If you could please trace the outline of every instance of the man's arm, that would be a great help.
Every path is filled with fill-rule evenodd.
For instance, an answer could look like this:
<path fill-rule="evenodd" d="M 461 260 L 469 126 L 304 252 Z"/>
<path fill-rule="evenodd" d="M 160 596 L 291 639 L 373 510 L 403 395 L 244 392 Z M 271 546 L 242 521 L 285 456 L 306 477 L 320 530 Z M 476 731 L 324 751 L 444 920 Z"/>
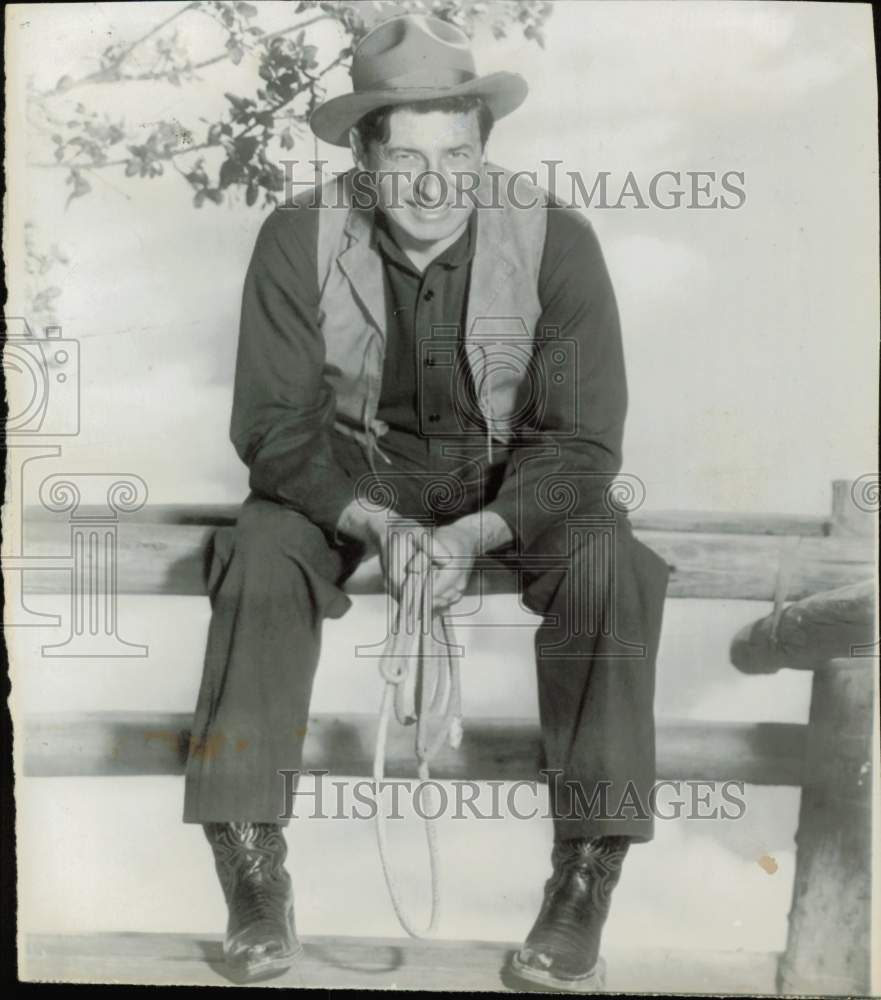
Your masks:
<path fill-rule="evenodd" d="M 276 209 L 261 226 L 245 281 L 236 367 L 230 437 L 240 457 L 250 469 L 250 486 L 257 492 L 299 511 L 328 532 L 334 532 L 341 512 L 353 498 L 353 483 L 333 455 L 330 435 L 335 409 L 334 391 L 324 378 L 325 344 L 318 323 L 318 282 L 316 269 L 317 209 Z"/>
<path fill-rule="evenodd" d="M 561 516 L 546 501 L 540 482 L 547 476 L 566 479 L 567 474 L 590 473 L 589 478 L 571 476 L 580 509 L 591 509 L 602 503 L 603 491 L 621 468 L 621 451 L 627 404 L 627 391 L 619 317 L 611 281 L 593 227 L 575 208 L 551 208 L 540 276 L 540 297 L 543 309 L 536 330 L 559 329 L 557 341 L 571 357 L 564 372 L 554 360 L 555 338 L 539 337 L 533 368 L 538 378 L 531 390 L 539 400 L 535 418 L 515 440 L 504 482 L 484 511 L 495 511 L 507 524 L 523 551 Z M 547 448 L 549 455 L 536 458 L 539 448 Z M 552 375 L 563 374 L 565 382 L 557 383 Z"/>
<path fill-rule="evenodd" d="M 540 484 L 547 477 L 565 481 L 572 473 L 590 473 L 588 479 L 571 477 L 579 509 L 598 509 L 606 486 L 620 469 L 623 428 L 628 400 L 618 314 L 611 283 L 598 242 L 590 224 L 574 209 L 553 208 L 549 213 L 548 228 L 540 275 L 541 314 L 537 329 L 553 328 L 560 331 L 555 339 L 540 338 L 536 347 L 532 382 L 523 382 L 537 404 L 534 420 L 515 439 L 502 484 L 495 498 L 478 513 L 466 516 L 433 532 L 432 553 L 435 567 L 433 596 L 436 607 L 452 605 L 465 590 L 475 557 L 514 540 L 523 552 L 549 527 L 560 520 L 560 513 L 550 505 L 547 487 Z M 563 371 L 551 355 L 563 345 L 569 364 Z M 563 374 L 567 382 L 555 382 L 554 374 Z"/>

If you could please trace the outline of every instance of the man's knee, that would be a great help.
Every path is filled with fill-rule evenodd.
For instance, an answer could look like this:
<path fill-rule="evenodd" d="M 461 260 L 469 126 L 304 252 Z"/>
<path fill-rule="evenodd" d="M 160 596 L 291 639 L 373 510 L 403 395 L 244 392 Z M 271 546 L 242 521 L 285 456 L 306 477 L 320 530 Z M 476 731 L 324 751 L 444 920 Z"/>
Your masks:
<path fill-rule="evenodd" d="M 635 541 L 629 521 L 624 515 L 562 520 L 546 529 L 527 554 L 524 564 L 526 571 L 524 594 L 525 602 L 531 610 L 542 613 L 555 603 L 563 602 L 590 603 L 598 614 L 610 598 L 618 569 L 631 557 L 631 547 Z"/>
<path fill-rule="evenodd" d="M 300 558 L 312 561 L 327 561 L 329 554 L 329 545 L 322 530 L 304 515 L 281 504 L 257 498 L 249 498 L 243 505 L 235 528 L 235 549 L 249 560 L 270 560 Z"/>

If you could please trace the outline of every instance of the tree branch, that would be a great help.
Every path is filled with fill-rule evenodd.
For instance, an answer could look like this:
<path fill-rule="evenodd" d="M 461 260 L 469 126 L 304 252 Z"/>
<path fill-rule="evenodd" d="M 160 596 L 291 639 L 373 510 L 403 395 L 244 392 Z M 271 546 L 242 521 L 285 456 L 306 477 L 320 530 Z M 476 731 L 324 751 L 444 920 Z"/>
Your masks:
<path fill-rule="evenodd" d="M 109 160 L 102 163 L 76 163 L 69 161 L 47 162 L 30 162 L 27 166 L 43 169 L 84 169 L 95 170 L 126 165 L 130 158 Z M 270 109 L 274 114 L 283 109 L 312 87 L 325 75 L 345 61 L 348 56 L 347 52 L 343 52 L 317 74 L 309 77 L 309 82 L 303 84 L 285 101 L 274 106 Z M 212 148 L 224 147 L 220 141 L 211 143 L 206 142 L 158 155 L 154 159 L 164 162 L 173 162 L 177 157 Z M 231 137 L 232 141 L 247 136 L 256 126 L 256 122 L 247 126 L 235 136 Z"/>
<path fill-rule="evenodd" d="M 125 57 L 136 47 L 167 25 L 177 17 L 196 7 L 197 3 L 191 3 L 168 18 L 161 24 L 130 45 L 124 54 L 111 65 L 81 78 L 46 91 L 33 93 L 34 98 L 40 100 L 63 94 L 83 86 L 105 83 L 120 83 L 158 81 L 165 80 L 175 72 L 182 73 L 197 71 L 230 59 L 230 52 L 226 50 L 191 66 L 157 72 L 150 71 L 138 74 L 126 75 L 119 74 L 118 69 Z M 273 40 L 325 20 L 338 20 L 327 14 L 322 14 L 271 32 L 266 32 L 261 35 L 257 44 L 264 44 Z"/>
<path fill-rule="evenodd" d="M 38 99 L 43 99 L 65 93 L 85 85 L 106 82 L 116 82 L 126 78 L 119 75 L 119 68 L 132 51 L 184 14 L 198 7 L 198 2 L 190 2 L 184 7 L 170 15 L 143 35 L 131 43 L 107 66 L 77 80 L 71 80 L 63 76 L 53 89 L 35 94 Z"/>

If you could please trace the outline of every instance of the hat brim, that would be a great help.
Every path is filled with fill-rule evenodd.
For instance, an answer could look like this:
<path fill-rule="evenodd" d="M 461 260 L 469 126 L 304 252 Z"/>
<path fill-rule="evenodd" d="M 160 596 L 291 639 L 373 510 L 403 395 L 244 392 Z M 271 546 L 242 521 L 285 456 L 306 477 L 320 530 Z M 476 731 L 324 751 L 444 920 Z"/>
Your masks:
<path fill-rule="evenodd" d="M 512 112 L 522 104 L 528 93 L 528 86 L 524 78 L 518 74 L 509 72 L 497 72 L 450 87 L 401 88 L 346 94 L 329 100 L 316 108 L 310 118 L 310 128 L 319 138 L 335 146 L 349 146 L 348 131 L 367 113 L 382 107 L 424 102 L 448 97 L 478 96 L 484 99 L 495 121 Z"/>

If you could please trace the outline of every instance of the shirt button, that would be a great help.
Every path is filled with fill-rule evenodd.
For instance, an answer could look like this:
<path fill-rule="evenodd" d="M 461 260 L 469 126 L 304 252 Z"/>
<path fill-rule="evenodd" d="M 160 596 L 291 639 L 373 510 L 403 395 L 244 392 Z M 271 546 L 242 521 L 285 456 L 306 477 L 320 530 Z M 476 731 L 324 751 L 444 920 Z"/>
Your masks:
<path fill-rule="evenodd" d="M 424 295 L 424 301 L 431 301 L 434 297 L 435 292 L 431 289 L 428 289 Z"/>
<path fill-rule="evenodd" d="M 434 423 L 438 422 L 440 419 L 440 414 L 434 413 L 428 416 L 429 422 Z"/>

